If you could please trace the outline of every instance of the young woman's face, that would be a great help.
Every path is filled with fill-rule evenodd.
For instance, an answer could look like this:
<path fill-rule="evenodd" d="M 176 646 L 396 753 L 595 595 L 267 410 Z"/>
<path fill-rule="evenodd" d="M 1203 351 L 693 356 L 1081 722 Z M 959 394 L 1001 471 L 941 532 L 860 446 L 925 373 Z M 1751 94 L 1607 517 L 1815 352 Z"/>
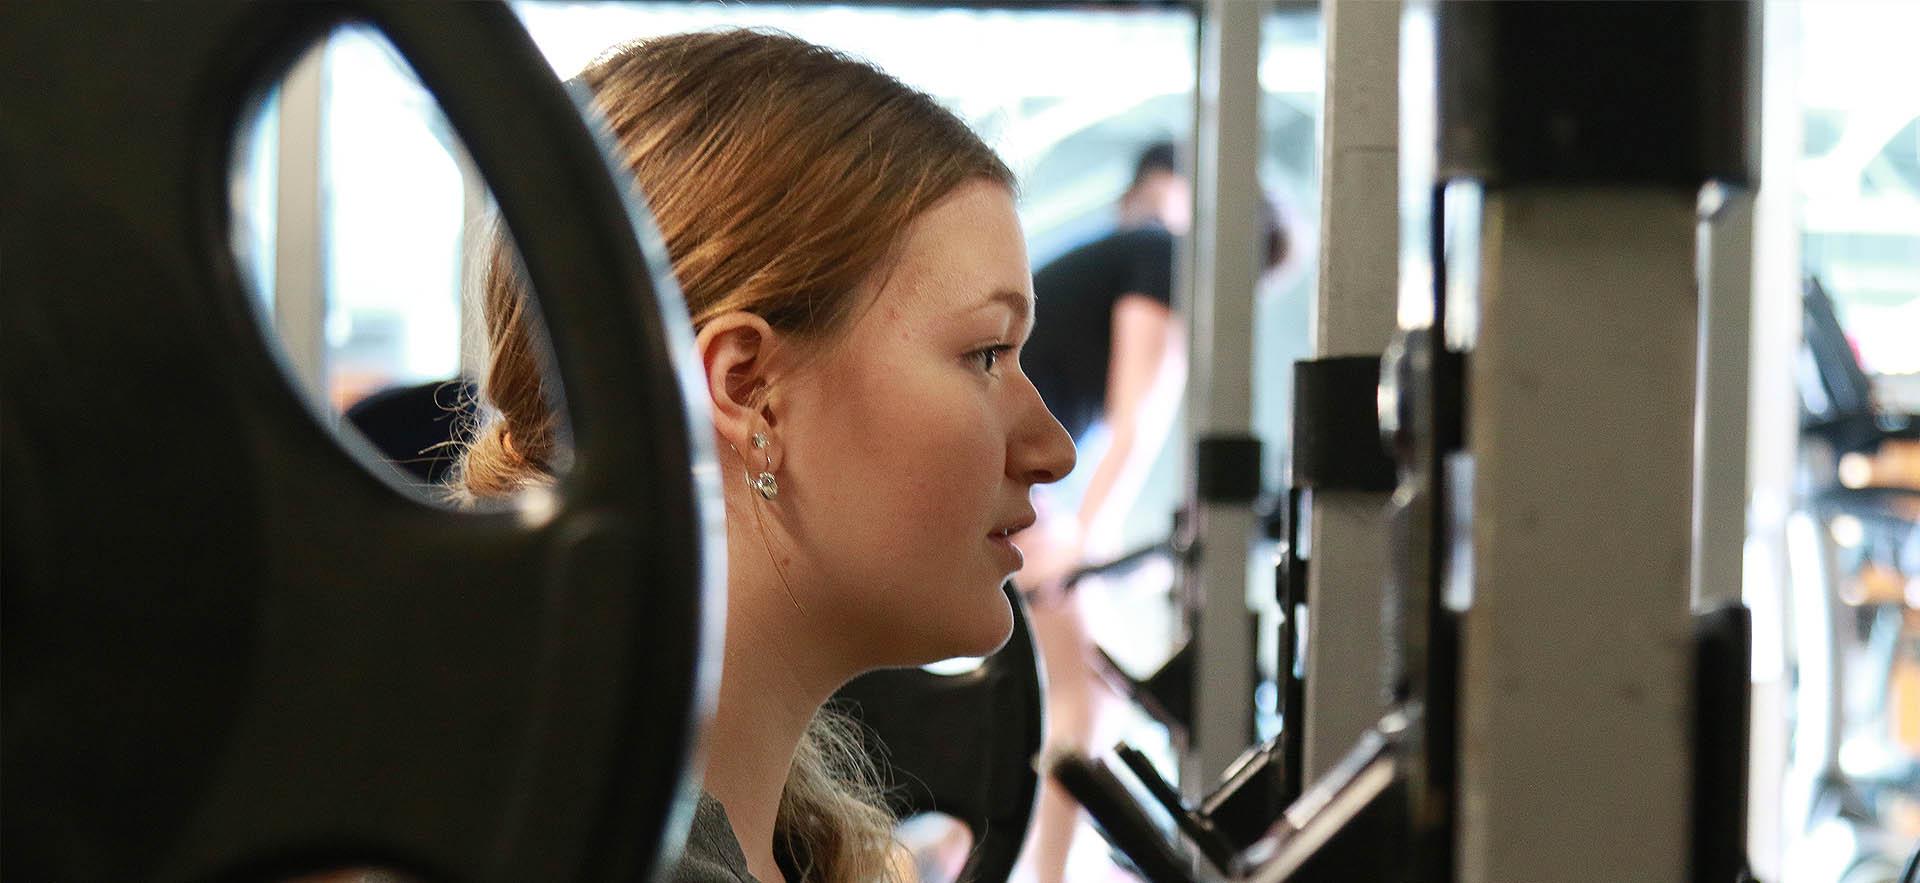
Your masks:
<path fill-rule="evenodd" d="M 1017 363 L 1031 324 L 1033 294 L 1023 238 L 1010 192 L 996 183 L 965 184 L 919 217 L 907 231 L 898 262 L 880 280 L 871 304 L 829 350 L 783 386 L 781 497 L 797 557 L 802 558 L 848 652 L 868 655 L 867 664 L 901 665 L 990 652 L 1006 640 L 1012 620 L 999 586 L 1022 565 L 1019 551 L 1004 537 L 1033 522 L 1030 487 L 1059 480 L 1073 468 L 1074 447 Z"/>

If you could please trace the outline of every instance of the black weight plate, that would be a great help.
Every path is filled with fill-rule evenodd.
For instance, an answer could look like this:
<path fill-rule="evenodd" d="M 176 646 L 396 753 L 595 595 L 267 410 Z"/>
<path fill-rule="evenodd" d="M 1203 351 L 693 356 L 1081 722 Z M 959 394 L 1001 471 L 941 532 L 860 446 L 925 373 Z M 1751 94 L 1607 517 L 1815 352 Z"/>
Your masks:
<path fill-rule="evenodd" d="M 518 22 L 498 3 L 217 4 L 13 5 L 0 6 L 0 177 L 5 389 L 0 404 L 4 653 L 4 862 L 11 878 L 75 880 L 179 880 L 258 875 L 367 862 L 458 880 L 628 880 L 648 877 L 683 824 L 690 745 L 711 702 L 695 672 L 718 661 L 703 611 L 720 608 L 706 547 L 720 508 L 695 466 L 711 462 L 692 375 L 686 319 L 652 228 Z M 266 346 L 228 249 L 227 172 L 233 133 L 255 99 L 306 45 L 349 19 L 384 30 L 435 95 L 494 191 L 536 286 L 565 390 L 577 457 L 546 508 L 459 514 L 423 504 L 387 484 L 327 433 Z"/>

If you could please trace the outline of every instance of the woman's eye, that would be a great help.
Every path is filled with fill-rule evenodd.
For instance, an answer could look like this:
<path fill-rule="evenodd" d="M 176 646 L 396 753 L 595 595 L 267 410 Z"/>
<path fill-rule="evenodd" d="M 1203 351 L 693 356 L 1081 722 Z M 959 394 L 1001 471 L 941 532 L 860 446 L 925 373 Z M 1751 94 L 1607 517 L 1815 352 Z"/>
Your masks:
<path fill-rule="evenodd" d="M 1004 344 L 989 347 L 970 353 L 969 357 L 975 361 L 983 371 L 990 374 L 994 373 L 999 361 L 1004 355 L 1012 350 L 1013 346 Z"/>

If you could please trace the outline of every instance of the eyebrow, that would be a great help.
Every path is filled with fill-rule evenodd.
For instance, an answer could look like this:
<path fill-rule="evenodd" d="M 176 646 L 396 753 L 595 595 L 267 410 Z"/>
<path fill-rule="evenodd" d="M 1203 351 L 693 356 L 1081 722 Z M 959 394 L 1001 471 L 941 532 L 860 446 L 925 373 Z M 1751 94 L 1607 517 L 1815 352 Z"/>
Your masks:
<path fill-rule="evenodd" d="M 1001 289 L 994 292 L 975 309 L 980 309 L 996 304 L 1005 305 L 1014 312 L 1016 318 L 1024 322 L 1032 319 L 1034 311 L 1034 296 L 1011 289 Z"/>

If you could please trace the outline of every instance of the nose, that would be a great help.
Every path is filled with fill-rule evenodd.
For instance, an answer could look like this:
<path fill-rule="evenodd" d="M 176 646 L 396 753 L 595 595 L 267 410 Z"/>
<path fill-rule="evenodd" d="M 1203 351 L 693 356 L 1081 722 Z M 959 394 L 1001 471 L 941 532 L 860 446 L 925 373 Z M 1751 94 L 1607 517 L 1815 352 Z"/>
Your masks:
<path fill-rule="evenodd" d="M 1071 472 L 1076 462 L 1076 451 L 1071 437 L 1046 406 L 1030 380 L 1021 375 L 1020 380 L 1023 389 L 1020 396 L 1019 413 L 1010 436 L 1007 463 L 1008 478 L 1025 484 L 1046 484 L 1059 481 Z"/>

